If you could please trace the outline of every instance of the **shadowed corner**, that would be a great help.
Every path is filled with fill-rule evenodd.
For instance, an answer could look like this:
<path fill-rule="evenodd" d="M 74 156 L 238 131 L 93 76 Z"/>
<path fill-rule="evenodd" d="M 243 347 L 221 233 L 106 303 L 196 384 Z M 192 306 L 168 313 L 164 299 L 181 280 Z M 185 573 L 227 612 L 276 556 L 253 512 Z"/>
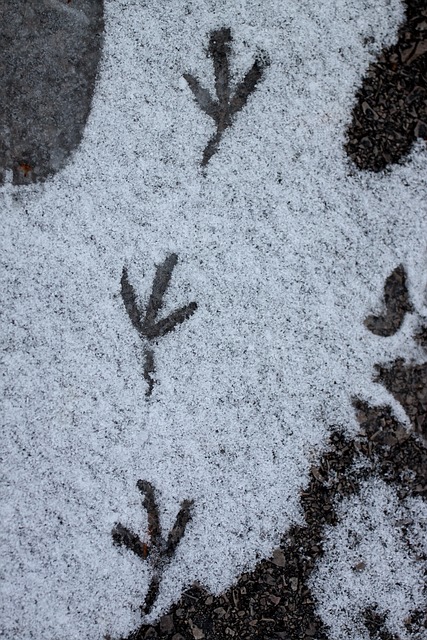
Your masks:
<path fill-rule="evenodd" d="M 6 172 L 12 172 L 12 184 L 24 185 L 43 181 L 64 168 L 72 153 L 79 146 L 90 111 L 103 43 L 104 25 L 104 0 L 57 0 L 53 2 L 17 2 L 13 0 L 1 0 L 0 5 L 0 40 L 2 44 L 2 82 L 0 86 L 0 184 L 6 180 Z"/>

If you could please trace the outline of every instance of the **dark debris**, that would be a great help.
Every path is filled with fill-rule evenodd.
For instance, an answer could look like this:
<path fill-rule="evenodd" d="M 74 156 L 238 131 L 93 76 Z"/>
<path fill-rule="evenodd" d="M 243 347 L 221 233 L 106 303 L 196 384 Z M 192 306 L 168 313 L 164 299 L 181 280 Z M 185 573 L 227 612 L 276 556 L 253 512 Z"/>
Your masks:
<path fill-rule="evenodd" d="M 376 365 L 378 373 L 375 381 L 380 381 L 403 407 L 407 414 L 415 431 L 421 434 L 427 441 L 427 388 L 426 384 L 427 376 L 427 363 L 419 364 L 408 364 L 402 359 L 397 359 L 392 365 L 386 366 Z"/>
<path fill-rule="evenodd" d="M 406 19 L 399 29 L 397 43 L 383 50 L 375 63 L 371 64 L 357 93 L 350 126 L 347 132 L 346 151 L 358 168 L 380 172 L 388 166 L 405 158 L 417 138 L 427 139 L 427 6 L 425 0 L 406 0 Z"/>
<path fill-rule="evenodd" d="M 367 608 L 364 613 L 364 623 L 369 633 L 370 640 L 399 640 L 398 636 L 389 632 L 385 626 L 386 622 L 386 618 L 385 614 L 379 612 L 374 608 Z"/>

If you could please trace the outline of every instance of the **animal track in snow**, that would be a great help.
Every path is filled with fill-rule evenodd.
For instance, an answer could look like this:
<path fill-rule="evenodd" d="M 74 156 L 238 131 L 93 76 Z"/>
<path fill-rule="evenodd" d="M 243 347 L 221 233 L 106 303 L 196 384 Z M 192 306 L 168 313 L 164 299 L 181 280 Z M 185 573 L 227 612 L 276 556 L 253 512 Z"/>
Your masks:
<path fill-rule="evenodd" d="M 169 254 L 162 264 L 157 267 L 152 286 L 151 294 L 144 314 L 138 306 L 135 291 L 129 281 L 127 269 L 123 268 L 121 283 L 121 295 L 127 312 L 132 323 L 142 338 L 149 343 L 145 348 L 144 377 L 148 385 L 146 393 L 147 397 L 151 396 L 155 382 L 153 375 L 155 371 L 154 356 L 152 345 L 161 337 L 172 331 L 180 324 L 193 315 L 197 308 L 197 303 L 193 302 L 173 312 L 164 319 L 158 320 L 157 316 L 163 305 L 163 299 L 169 285 L 172 274 L 179 257 L 175 254 Z"/>
<path fill-rule="evenodd" d="M 218 149 L 219 143 L 225 130 L 231 126 L 233 118 L 246 104 L 249 97 L 255 90 L 257 85 L 261 79 L 268 61 L 265 55 L 257 57 L 252 67 L 246 74 L 244 78 L 237 86 L 233 95 L 231 95 L 229 62 L 231 49 L 230 44 L 232 40 L 231 31 L 228 27 L 211 32 L 209 44 L 209 53 L 213 61 L 215 76 L 215 87 L 217 100 L 213 99 L 208 90 L 202 87 L 198 80 L 190 74 L 185 72 L 184 76 L 200 108 L 215 121 L 217 129 L 215 134 L 209 141 L 203 153 L 201 165 L 205 167 Z"/>
<path fill-rule="evenodd" d="M 177 547 L 183 537 L 188 523 L 191 519 L 192 500 L 185 500 L 181 503 L 180 508 L 174 524 L 167 538 L 163 537 L 161 529 L 159 509 L 157 502 L 153 485 L 147 481 L 139 480 L 136 485 L 144 497 L 143 505 L 147 512 L 148 520 L 148 533 L 149 539 L 148 543 L 142 542 L 138 535 L 134 533 L 118 522 L 112 530 L 113 541 L 120 546 L 124 546 L 133 552 L 143 561 L 147 560 L 152 568 L 152 575 L 151 580 L 144 603 L 141 608 L 143 614 L 149 613 L 158 595 L 162 573 L 166 565 L 170 562 L 174 555 Z"/>

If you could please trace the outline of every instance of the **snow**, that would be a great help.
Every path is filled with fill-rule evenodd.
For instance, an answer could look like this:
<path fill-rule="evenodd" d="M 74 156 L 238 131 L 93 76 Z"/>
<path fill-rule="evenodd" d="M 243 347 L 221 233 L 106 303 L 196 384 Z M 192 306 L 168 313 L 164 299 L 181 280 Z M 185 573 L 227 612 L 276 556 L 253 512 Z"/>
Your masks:
<path fill-rule="evenodd" d="M 217 593 L 260 558 L 268 556 L 290 524 L 301 521 L 298 494 L 333 425 L 340 425 L 350 434 L 358 430 L 350 400 L 356 395 L 376 404 L 388 402 L 402 418 L 402 410 L 381 386 L 372 383 L 373 365 L 398 357 L 417 357 L 412 337 L 417 317 L 408 315 L 398 336 L 381 339 L 367 332 L 362 320 L 378 307 L 385 278 L 403 262 L 418 313 L 427 317 L 425 290 L 427 220 L 425 170 L 427 151 L 420 143 L 405 164 L 378 176 L 359 174 L 344 155 L 343 142 L 356 88 L 375 53 L 394 39 L 404 11 L 398 0 L 354 0 L 295 2 L 215 1 L 148 3 L 117 0 L 106 2 L 106 38 L 99 79 L 83 142 L 66 169 L 42 186 L 2 188 L 3 360 L 2 618 L 5 637 L 82 640 L 129 634 L 140 622 L 139 610 L 149 583 L 149 568 L 131 553 L 112 545 L 111 530 L 117 521 L 144 536 L 148 524 L 135 483 L 142 477 L 158 490 L 163 528 L 169 532 L 182 499 L 195 499 L 194 517 L 163 579 L 154 619 L 196 579 Z M 260 51 L 267 52 L 271 63 L 258 87 L 222 138 L 221 148 L 202 173 L 199 162 L 215 125 L 198 107 L 182 76 L 192 72 L 213 94 L 213 68 L 205 53 L 210 31 L 229 25 L 233 36 L 231 67 L 235 83 L 245 74 Z M 119 290 L 124 265 L 142 304 L 148 299 L 156 267 L 172 252 L 179 254 L 162 315 L 196 300 L 197 313 L 154 345 L 157 386 L 147 402 L 143 374 L 143 344 L 127 316 Z M 417 572 L 410 573 L 414 599 Z"/>
<path fill-rule="evenodd" d="M 320 563 L 311 584 L 314 593 L 318 594 L 319 606 L 318 610 L 323 620 L 329 627 L 330 640 L 337 640 L 350 635 L 355 640 L 369 640 L 369 633 L 361 622 L 363 610 L 374 607 L 378 613 L 385 615 L 388 630 L 403 640 L 410 637 L 404 625 L 405 621 L 415 609 L 423 610 L 425 606 L 425 582 L 422 577 L 420 553 L 425 554 L 427 534 L 427 505 L 421 498 L 405 500 L 403 504 L 399 503 L 394 489 L 376 478 L 363 484 L 359 494 L 342 502 L 338 512 L 340 521 L 338 526 L 329 528 L 325 545 L 325 557 Z"/>

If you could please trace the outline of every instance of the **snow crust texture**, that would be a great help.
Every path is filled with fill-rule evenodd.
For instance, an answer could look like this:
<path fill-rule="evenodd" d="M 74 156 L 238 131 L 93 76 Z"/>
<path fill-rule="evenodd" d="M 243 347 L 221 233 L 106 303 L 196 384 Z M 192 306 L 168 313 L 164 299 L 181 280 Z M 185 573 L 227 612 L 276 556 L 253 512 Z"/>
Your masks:
<path fill-rule="evenodd" d="M 363 612 L 373 607 L 386 618 L 387 631 L 402 639 L 410 637 L 404 624 L 414 609 L 424 610 L 425 602 L 425 582 L 422 576 L 420 558 L 426 554 L 427 525 L 427 509 L 425 501 L 420 498 L 407 499 L 403 504 L 399 503 L 394 490 L 382 481 L 374 479 L 362 485 L 360 494 L 342 502 L 339 509 L 340 523 L 326 534 L 325 555 L 312 581 L 312 586 L 319 599 L 319 612 L 324 622 L 329 625 L 329 635 L 332 640 L 341 638 L 348 634 L 356 640 L 369 640 L 369 634 L 365 625 L 361 624 Z"/>

